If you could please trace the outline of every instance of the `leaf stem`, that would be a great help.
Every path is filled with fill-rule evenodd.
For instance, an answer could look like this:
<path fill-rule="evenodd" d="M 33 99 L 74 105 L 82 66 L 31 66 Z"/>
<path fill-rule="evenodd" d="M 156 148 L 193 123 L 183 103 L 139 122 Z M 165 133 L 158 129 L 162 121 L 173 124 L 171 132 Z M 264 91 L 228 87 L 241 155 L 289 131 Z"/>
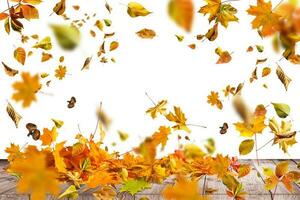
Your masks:
<path fill-rule="evenodd" d="M 148 98 L 154 105 L 155 107 L 156 105 L 156 104 L 152 98 L 151 98 L 147 92 L 145 92 L 145 94 Z"/>
<path fill-rule="evenodd" d="M 263 145 L 256 150 L 259 151 L 262 149 L 274 140 L 273 138 L 267 142 Z"/>
<path fill-rule="evenodd" d="M 96 133 L 100 122 L 100 118 L 98 117 L 96 125 L 95 130 L 91 138 L 93 139 Z M 101 114 L 102 108 L 102 102 L 101 100 L 100 105 L 99 111 Z"/>
<path fill-rule="evenodd" d="M 191 126 L 203 128 L 207 128 L 207 126 L 200 125 L 196 124 L 186 124 L 187 126 Z"/>
<path fill-rule="evenodd" d="M 257 164 L 259 165 L 258 153 L 257 140 L 257 135 L 255 132 L 255 144 L 256 158 Z"/>

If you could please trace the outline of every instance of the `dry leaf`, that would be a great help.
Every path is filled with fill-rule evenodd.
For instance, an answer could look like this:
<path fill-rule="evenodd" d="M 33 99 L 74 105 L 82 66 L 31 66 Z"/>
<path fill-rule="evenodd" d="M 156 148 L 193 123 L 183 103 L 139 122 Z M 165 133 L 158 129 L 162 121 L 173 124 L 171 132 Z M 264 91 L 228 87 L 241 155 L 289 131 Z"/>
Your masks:
<path fill-rule="evenodd" d="M 21 47 L 17 47 L 19 48 L 15 49 L 14 53 L 14 57 L 17 61 L 23 65 L 25 64 L 26 57 L 26 53 L 24 49 Z"/>
<path fill-rule="evenodd" d="M 80 69 L 83 70 L 88 70 L 92 59 L 92 55 L 91 57 L 87 57 L 84 63 L 82 68 Z"/>
<path fill-rule="evenodd" d="M 153 39 L 156 35 L 155 31 L 152 31 L 154 30 L 144 28 L 144 29 L 141 30 L 135 33 L 141 38 L 146 39 Z"/>
<path fill-rule="evenodd" d="M 128 2 L 128 7 L 127 12 L 129 16 L 133 18 L 141 16 L 146 16 L 150 14 L 151 12 L 148 11 L 144 6 L 139 3 L 135 2 L 130 2 L 129 4 Z"/>
<path fill-rule="evenodd" d="M 280 66 L 278 65 L 276 72 L 278 79 L 281 81 L 284 86 L 287 92 L 288 88 L 288 87 L 291 81 L 292 81 L 291 78 L 288 77 L 284 72 Z"/>
<path fill-rule="evenodd" d="M 8 114 L 15 124 L 16 128 L 18 128 L 18 125 L 20 121 L 22 118 L 22 116 L 15 111 L 15 110 L 9 102 L 8 103 L 6 109 L 6 110 Z"/>
<path fill-rule="evenodd" d="M 2 64 L 4 68 L 5 72 L 7 75 L 12 77 L 18 74 L 19 71 L 11 68 L 7 66 L 3 61 Z"/>

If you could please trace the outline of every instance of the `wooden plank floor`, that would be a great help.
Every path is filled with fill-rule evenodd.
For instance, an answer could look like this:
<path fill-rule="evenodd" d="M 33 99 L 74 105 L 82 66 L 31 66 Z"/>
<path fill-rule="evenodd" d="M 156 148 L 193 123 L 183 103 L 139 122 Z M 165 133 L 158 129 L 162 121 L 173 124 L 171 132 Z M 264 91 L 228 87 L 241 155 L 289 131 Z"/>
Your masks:
<path fill-rule="evenodd" d="M 281 184 L 278 185 L 275 198 L 273 195 L 272 191 L 266 191 L 264 188 L 264 181 L 262 173 L 262 167 L 269 166 L 267 167 L 275 168 L 275 165 L 281 160 L 260 160 L 259 167 L 256 161 L 250 160 L 243 160 L 239 162 L 251 163 L 252 169 L 249 175 L 241 179 L 247 193 L 246 199 L 265 200 L 275 200 L 300 200 L 300 185 L 294 184 L 295 191 L 293 193 L 289 193 Z M 3 168 L 7 167 L 7 162 L 4 160 L 0 160 L 0 200 L 18 200 L 29 199 L 29 195 L 20 195 L 16 193 L 16 182 L 15 178 L 10 176 L 5 172 Z M 225 187 L 222 182 L 213 177 L 209 176 L 210 177 L 203 177 L 199 182 L 199 186 L 203 195 L 208 195 L 210 199 L 223 200 L 232 199 L 226 196 Z M 163 199 L 160 195 L 161 192 L 167 184 L 173 183 L 171 177 L 162 184 L 153 184 L 152 188 L 139 193 L 134 196 L 124 193 L 119 193 L 116 199 L 123 200 L 138 200 L 143 197 L 146 197 L 151 200 L 159 200 Z M 80 200 L 90 200 L 94 199 L 92 193 L 96 190 L 90 189 L 86 189 L 82 188 L 84 189 L 80 189 Z M 300 160 L 290 160 L 290 170 L 297 170 L 297 164 Z M 217 189 L 213 194 L 207 194 L 208 189 Z M 48 199 L 54 200 L 54 197 L 48 196 Z"/>

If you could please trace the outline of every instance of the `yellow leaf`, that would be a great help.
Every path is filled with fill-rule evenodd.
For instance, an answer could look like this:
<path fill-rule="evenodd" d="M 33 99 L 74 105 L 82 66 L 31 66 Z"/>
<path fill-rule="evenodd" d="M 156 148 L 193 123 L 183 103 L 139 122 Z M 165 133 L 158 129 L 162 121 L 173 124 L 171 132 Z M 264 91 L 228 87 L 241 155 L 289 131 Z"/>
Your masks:
<path fill-rule="evenodd" d="M 280 27 L 279 24 L 279 18 L 280 16 L 273 12 L 272 7 L 272 2 L 270 1 L 266 3 L 265 0 L 257 0 L 257 6 L 252 6 L 247 10 L 248 14 L 255 16 L 255 18 L 252 22 L 252 28 L 255 29 L 260 29 L 261 27 L 261 32 L 262 36 L 268 36 L 273 34 L 277 31 L 278 31 Z"/>
<path fill-rule="evenodd" d="M 159 102 L 153 107 L 149 108 L 146 112 L 148 115 L 149 113 L 154 120 L 157 116 L 157 114 L 159 114 L 164 115 L 166 111 L 167 100 L 163 100 Z"/>
<path fill-rule="evenodd" d="M 51 50 L 52 48 L 51 38 L 49 37 L 45 37 L 45 38 L 34 45 L 33 48 L 40 48 L 46 50 Z"/>
<path fill-rule="evenodd" d="M 59 195 L 58 199 L 66 198 L 69 199 L 77 199 L 78 197 L 79 196 L 75 185 L 72 185 L 68 187 L 63 193 Z"/>
<path fill-rule="evenodd" d="M 179 26 L 185 30 L 189 32 L 191 31 L 194 17 L 194 5 L 192 0 L 170 0 L 168 7 L 168 11 L 169 15 L 174 22 Z"/>
<path fill-rule="evenodd" d="M 166 144 L 168 139 L 168 135 L 170 134 L 171 130 L 169 127 L 161 126 L 159 129 L 159 131 L 154 133 L 152 136 L 153 142 L 156 146 L 160 144 L 162 145 L 162 148 L 164 148 Z"/>
<path fill-rule="evenodd" d="M 54 126 L 50 131 L 48 128 L 44 128 L 43 131 L 43 135 L 41 135 L 40 140 L 42 141 L 42 145 L 49 146 L 54 142 L 55 142 L 58 135 L 57 130 L 58 129 Z"/>
<path fill-rule="evenodd" d="M 64 159 L 60 154 L 60 152 L 64 147 L 65 142 L 61 142 L 61 143 L 56 144 L 54 149 L 53 154 L 55 162 L 55 167 L 57 168 L 58 172 L 66 173 L 67 172 L 66 167 L 66 163 L 65 165 Z"/>
<path fill-rule="evenodd" d="M 65 79 L 65 77 L 67 70 L 66 66 L 59 65 L 57 69 L 55 71 L 55 77 L 56 77 L 60 80 L 62 80 L 64 77 Z"/>
<path fill-rule="evenodd" d="M 250 153 L 253 149 L 254 145 L 254 140 L 250 139 L 249 140 L 245 140 L 241 143 L 239 147 L 239 151 L 240 155 L 246 155 Z"/>
<path fill-rule="evenodd" d="M 183 130 L 187 132 L 188 133 L 190 133 L 191 132 L 189 128 L 187 127 L 186 123 L 187 119 L 186 119 L 184 114 L 181 110 L 180 107 L 178 107 L 174 106 L 174 113 L 171 112 L 165 116 L 169 121 L 176 123 L 176 125 L 172 127 L 173 129 L 178 130 Z"/>
<path fill-rule="evenodd" d="M 128 6 L 127 12 L 129 16 L 133 18 L 141 16 L 146 16 L 150 14 L 151 12 L 148 11 L 144 6 L 139 3 L 135 2 L 130 2 L 129 1 Z"/>
<path fill-rule="evenodd" d="M 280 178 L 286 174 L 287 174 L 289 166 L 289 161 L 283 161 L 281 162 L 280 162 L 277 164 L 276 165 L 275 173 L 278 178 Z"/>
<path fill-rule="evenodd" d="M 26 57 L 26 53 L 24 49 L 21 47 L 17 47 L 19 48 L 15 49 L 14 53 L 14 57 L 17 61 L 23 65 L 25 64 Z"/>
<path fill-rule="evenodd" d="M 38 75 L 32 76 L 30 76 L 30 74 L 26 72 L 23 72 L 21 76 L 22 76 L 22 81 L 18 81 L 13 84 L 13 88 L 16 90 L 15 93 L 13 93 L 12 99 L 16 100 L 18 103 L 18 101 L 22 101 L 23 102 L 22 104 L 24 108 L 30 106 L 33 101 L 36 101 L 36 93 L 40 90 L 41 86 L 40 82 L 39 81 L 39 77 Z"/>

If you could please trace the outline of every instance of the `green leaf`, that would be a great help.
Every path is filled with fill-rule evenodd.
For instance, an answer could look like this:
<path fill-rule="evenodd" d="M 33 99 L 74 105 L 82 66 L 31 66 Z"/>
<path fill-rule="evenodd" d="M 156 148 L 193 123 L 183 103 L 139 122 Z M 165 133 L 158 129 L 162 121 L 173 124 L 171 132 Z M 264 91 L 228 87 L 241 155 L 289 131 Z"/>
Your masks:
<path fill-rule="evenodd" d="M 75 49 L 78 45 L 81 39 L 81 35 L 79 30 L 76 27 L 67 25 L 50 25 L 53 31 L 58 43 L 62 49 L 63 48 L 65 50 L 71 50 Z"/>
<path fill-rule="evenodd" d="M 143 180 L 130 180 L 126 182 L 122 185 L 122 186 L 120 190 L 122 192 L 128 192 L 132 195 L 134 195 L 139 192 L 145 189 L 150 188 L 151 188 L 151 184 L 150 184 L 147 182 Z"/>
<path fill-rule="evenodd" d="M 232 191 L 236 190 L 235 189 L 239 184 L 239 182 L 231 175 L 225 175 L 222 180 L 223 184 L 227 187 L 228 190 Z"/>
<path fill-rule="evenodd" d="M 290 106 L 286 104 L 282 103 L 272 103 L 273 106 L 277 114 L 280 118 L 286 118 L 290 113 Z"/>
<path fill-rule="evenodd" d="M 240 155 L 246 155 L 250 153 L 253 149 L 254 145 L 254 140 L 250 139 L 246 139 L 248 140 L 244 140 L 243 143 L 242 141 L 239 147 L 239 151 Z"/>
<path fill-rule="evenodd" d="M 47 37 L 46 37 L 34 45 L 33 48 L 38 48 L 46 50 L 51 50 L 52 48 L 51 38 L 49 36 Z"/>
<path fill-rule="evenodd" d="M 59 199 L 65 198 L 72 199 L 77 199 L 78 197 L 78 193 L 75 186 L 73 185 L 69 186 L 58 198 Z"/>

